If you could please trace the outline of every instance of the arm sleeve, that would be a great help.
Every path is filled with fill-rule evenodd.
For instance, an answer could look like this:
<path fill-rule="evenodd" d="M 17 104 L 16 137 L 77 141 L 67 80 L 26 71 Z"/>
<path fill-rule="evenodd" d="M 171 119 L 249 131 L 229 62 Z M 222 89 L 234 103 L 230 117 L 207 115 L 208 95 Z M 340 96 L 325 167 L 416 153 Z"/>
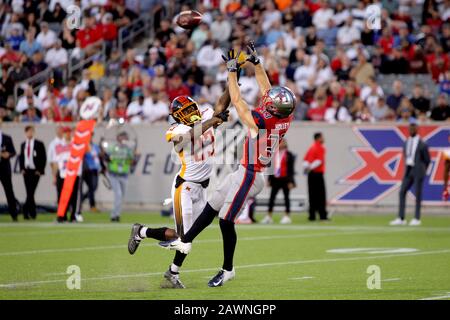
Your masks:
<path fill-rule="evenodd" d="M 21 172 L 23 169 L 24 171 L 24 153 L 25 143 L 22 143 L 21 145 L 19 157 L 19 164 Z"/>
<path fill-rule="evenodd" d="M 10 154 L 10 158 L 14 157 L 16 155 L 16 151 L 13 143 L 12 138 L 9 137 L 7 146 L 6 147 L 7 150 Z"/>

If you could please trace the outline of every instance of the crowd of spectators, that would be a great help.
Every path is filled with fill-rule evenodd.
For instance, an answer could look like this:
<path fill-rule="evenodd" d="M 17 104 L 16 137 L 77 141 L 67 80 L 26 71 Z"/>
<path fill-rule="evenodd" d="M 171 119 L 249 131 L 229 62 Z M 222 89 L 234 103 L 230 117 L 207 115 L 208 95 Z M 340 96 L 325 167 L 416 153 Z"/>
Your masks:
<path fill-rule="evenodd" d="M 450 0 L 384 0 L 380 1 L 270 0 L 198 0 L 196 9 L 203 14 L 202 23 L 193 30 L 183 30 L 175 24 L 174 14 L 170 9 L 177 1 L 168 1 L 168 8 L 162 9 L 159 1 L 115 1 L 105 0 L 77 1 L 84 10 L 83 27 L 79 30 L 68 30 L 63 22 L 66 14 L 59 3 L 72 1 L 41 1 L 37 7 L 34 0 L 13 0 L 9 13 L 5 15 L 5 4 L 1 12 L 3 47 L 0 52 L 2 71 L 0 117 L 18 121 L 54 122 L 77 120 L 78 108 L 88 95 L 98 95 L 103 101 L 102 120 L 123 118 L 132 123 L 150 123 L 167 120 L 170 101 L 180 94 L 192 95 L 200 104 L 214 104 L 225 86 L 227 74 L 221 55 L 230 46 L 244 51 L 249 40 L 255 41 L 259 55 L 273 85 L 285 85 L 292 89 L 299 98 L 294 119 L 331 122 L 361 122 L 427 120 L 443 121 L 450 119 L 449 95 L 450 91 Z M 104 40 L 110 43 L 107 61 L 96 59 L 83 72 L 81 79 L 71 78 L 61 85 L 52 80 L 35 95 L 30 87 L 25 90 L 16 105 L 10 94 L 11 85 L 50 66 L 56 70 L 67 64 L 68 51 L 77 53 L 77 48 L 90 55 L 95 53 Z M 113 44 L 119 28 L 127 24 L 141 11 L 156 13 L 156 9 L 167 13 L 168 19 L 156 19 L 154 37 L 145 53 L 130 47 L 122 56 Z M 260 98 L 252 68 L 244 68 L 240 81 L 243 98 L 252 106 L 256 106 Z M 367 19 L 367 5 L 375 5 L 381 10 L 380 29 L 374 29 Z M 402 81 L 400 77 L 386 90 L 381 84 L 380 76 L 390 74 L 416 77 L 414 83 Z M 105 77 L 117 79 L 117 87 L 98 87 L 99 80 Z M 56 20 L 62 28 L 58 34 L 48 27 Z M 193 9 L 187 4 L 182 4 L 176 9 L 180 11 Z M 144 11 L 135 7 L 145 2 L 147 6 Z M 24 2 L 16 11 L 13 3 Z"/>

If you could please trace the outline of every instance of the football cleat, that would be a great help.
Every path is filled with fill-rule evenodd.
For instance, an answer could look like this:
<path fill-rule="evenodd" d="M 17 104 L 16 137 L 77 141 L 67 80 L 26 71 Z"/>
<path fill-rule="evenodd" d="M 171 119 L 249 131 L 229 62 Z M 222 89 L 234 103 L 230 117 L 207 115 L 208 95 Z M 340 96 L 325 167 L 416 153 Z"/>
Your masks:
<path fill-rule="evenodd" d="M 159 242 L 160 246 L 169 250 L 176 250 L 181 252 L 182 253 L 187 254 L 191 251 L 192 245 L 192 243 L 185 243 L 181 241 L 181 237 L 177 239 L 167 241 L 163 241 Z"/>
<path fill-rule="evenodd" d="M 130 254 L 134 254 L 138 248 L 140 243 L 142 239 L 139 234 L 141 227 L 144 226 L 138 223 L 136 223 L 132 225 L 130 237 L 128 243 L 128 250 Z"/>
<path fill-rule="evenodd" d="M 399 218 L 396 218 L 396 219 L 390 222 L 391 227 L 392 226 L 396 226 L 405 225 L 407 224 L 406 220 L 403 220 Z"/>
<path fill-rule="evenodd" d="M 233 267 L 232 271 L 227 271 L 223 269 L 221 269 L 210 281 L 209 279 L 208 286 L 211 287 L 217 287 L 221 286 L 226 282 L 230 280 L 234 279 L 235 275 L 235 271 Z"/>
<path fill-rule="evenodd" d="M 180 281 L 178 273 L 174 273 L 170 271 L 170 269 L 164 273 L 164 278 L 168 281 L 160 287 L 165 288 L 184 289 L 185 288 L 184 284 Z"/>
<path fill-rule="evenodd" d="M 262 221 L 261 220 L 261 224 L 272 224 L 273 222 L 272 216 L 271 218 L 269 215 L 266 215 Z"/>
<path fill-rule="evenodd" d="M 289 216 L 285 215 L 285 217 L 284 215 L 280 222 L 280 224 L 291 224 L 292 222 L 291 218 Z"/>
<path fill-rule="evenodd" d="M 409 226 L 420 226 L 421 224 L 421 220 L 415 218 L 413 219 L 409 222 Z"/>

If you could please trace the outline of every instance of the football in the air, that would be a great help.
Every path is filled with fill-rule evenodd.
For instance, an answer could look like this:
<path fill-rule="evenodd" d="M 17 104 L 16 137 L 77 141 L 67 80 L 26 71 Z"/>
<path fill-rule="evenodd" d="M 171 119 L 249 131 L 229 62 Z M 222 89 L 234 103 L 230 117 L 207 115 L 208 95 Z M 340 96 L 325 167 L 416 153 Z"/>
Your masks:
<path fill-rule="evenodd" d="M 179 13 L 176 19 L 176 23 L 182 28 L 187 29 L 192 29 L 199 25 L 202 19 L 202 15 L 200 12 L 193 10 L 188 10 Z"/>

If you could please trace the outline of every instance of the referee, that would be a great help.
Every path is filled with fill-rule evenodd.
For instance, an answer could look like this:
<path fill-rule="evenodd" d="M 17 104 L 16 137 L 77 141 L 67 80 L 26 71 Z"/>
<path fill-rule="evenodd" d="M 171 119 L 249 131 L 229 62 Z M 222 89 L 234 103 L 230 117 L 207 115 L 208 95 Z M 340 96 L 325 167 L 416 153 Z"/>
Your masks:
<path fill-rule="evenodd" d="M 303 165 L 305 174 L 308 174 L 308 186 L 309 208 L 309 221 L 316 221 L 316 212 L 318 212 L 320 220 L 324 221 L 329 220 L 326 208 L 326 192 L 324 179 L 325 165 L 325 147 L 323 146 L 324 140 L 321 132 L 314 133 L 314 142 L 308 150 L 304 157 Z"/>

